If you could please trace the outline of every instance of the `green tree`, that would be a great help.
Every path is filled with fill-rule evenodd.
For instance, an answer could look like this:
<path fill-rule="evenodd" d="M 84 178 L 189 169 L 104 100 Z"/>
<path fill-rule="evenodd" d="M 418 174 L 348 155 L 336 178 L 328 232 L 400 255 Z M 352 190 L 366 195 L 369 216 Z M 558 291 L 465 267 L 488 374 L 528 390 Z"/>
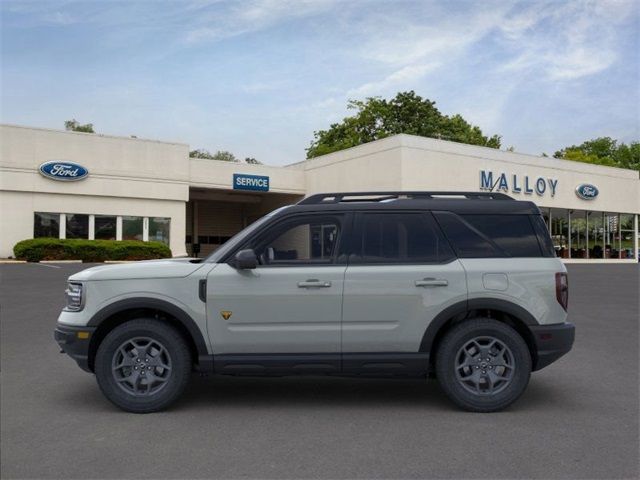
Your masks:
<path fill-rule="evenodd" d="M 197 149 L 189 152 L 189 156 L 192 158 L 196 158 L 216 160 L 222 161 L 233 162 L 238 162 L 238 160 L 233 153 L 226 151 L 218 151 L 214 154 L 211 154 L 208 150 L 202 149 Z"/>
<path fill-rule="evenodd" d="M 65 121 L 65 128 L 67 131 L 71 131 L 89 133 L 95 133 L 92 123 L 80 124 L 77 120 L 73 119 L 71 120 Z"/>
<path fill-rule="evenodd" d="M 244 161 L 246 162 L 244 163 L 251 164 L 260 165 L 263 163 L 252 157 L 246 157 Z"/>
<path fill-rule="evenodd" d="M 189 152 L 189 157 L 193 158 L 208 159 L 213 159 L 213 155 L 208 151 L 204 149 L 196 149 Z"/>
<path fill-rule="evenodd" d="M 640 171 L 640 142 L 636 141 L 632 142 L 628 145 L 624 143 L 619 143 L 615 140 L 609 137 L 600 137 L 595 139 L 589 140 L 584 142 L 580 145 L 573 145 L 555 152 L 554 157 L 559 158 L 587 163 L 631 169 Z"/>
<path fill-rule="evenodd" d="M 231 162 L 237 162 L 239 161 L 235 156 L 234 154 L 228 151 L 218 151 L 213 155 L 213 159 L 215 160 Z"/>
<path fill-rule="evenodd" d="M 414 91 L 398 92 L 395 98 L 388 100 L 377 97 L 370 97 L 365 100 L 350 100 L 347 108 L 356 110 L 355 115 L 344 118 L 341 123 L 332 124 L 328 129 L 314 132 L 314 139 L 307 151 L 307 158 L 311 158 L 373 141 L 393 135 L 403 133 L 495 148 L 500 148 L 501 137 L 497 135 L 490 137 L 484 135 L 479 127 L 470 124 L 461 115 L 445 116 L 435 106 L 435 102 L 416 95 Z"/>

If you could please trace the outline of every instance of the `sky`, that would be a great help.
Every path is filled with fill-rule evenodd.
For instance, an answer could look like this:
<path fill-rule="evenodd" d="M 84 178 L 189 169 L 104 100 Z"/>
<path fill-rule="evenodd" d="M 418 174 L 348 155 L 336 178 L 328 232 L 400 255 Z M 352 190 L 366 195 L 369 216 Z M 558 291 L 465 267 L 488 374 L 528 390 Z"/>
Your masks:
<path fill-rule="evenodd" d="M 433 101 L 444 115 L 460 114 L 488 135 L 501 134 L 504 148 L 537 155 L 600 136 L 609 136 L 627 142 L 640 139 L 640 1 L 394 1 L 368 0 L 118 1 L 1 0 L 0 122 L 63 130 L 65 119 L 93 124 L 98 133 L 189 143 L 192 149 L 229 150 L 239 158 L 254 157 L 266 164 L 281 165 L 303 160 L 314 131 L 325 129 L 353 112 L 346 108 L 348 100 L 378 96 L 390 98 L 407 89 Z"/>

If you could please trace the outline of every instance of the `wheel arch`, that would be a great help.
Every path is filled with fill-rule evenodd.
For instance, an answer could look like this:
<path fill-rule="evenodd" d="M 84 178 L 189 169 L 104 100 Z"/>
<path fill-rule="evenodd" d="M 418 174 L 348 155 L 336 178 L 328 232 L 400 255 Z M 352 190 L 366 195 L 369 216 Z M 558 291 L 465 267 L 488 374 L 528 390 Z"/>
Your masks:
<path fill-rule="evenodd" d="M 529 326 L 539 325 L 535 317 L 522 307 L 510 301 L 498 299 L 488 298 L 484 299 L 473 299 L 456 303 L 446 308 L 435 317 L 427 328 L 420 344 L 420 352 L 429 353 L 430 365 L 434 366 L 437 350 L 441 340 L 453 325 L 470 318 L 492 318 L 510 326 L 518 332 L 527 345 L 531 356 L 534 371 L 537 363 L 537 349 L 533 334 Z"/>
<path fill-rule="evenodd" d="M 126 321 L 136 318 L 153 318 L 166 323 L 177 329 L 186 340 L 190 350 L 194 364 L 199 371 L 209 371 L 212 365 L 203 334 L 192 317 L 179 307 L 165 300 L 154 298 L 135 298 L 117 301 L 101 309 L 91 319 L 87 325 L 96 328 L 90 340 L 88 355 L 88 365 L 91 371 L 94 371 L 95 356 L 100 343 L 109 332 Z"/>

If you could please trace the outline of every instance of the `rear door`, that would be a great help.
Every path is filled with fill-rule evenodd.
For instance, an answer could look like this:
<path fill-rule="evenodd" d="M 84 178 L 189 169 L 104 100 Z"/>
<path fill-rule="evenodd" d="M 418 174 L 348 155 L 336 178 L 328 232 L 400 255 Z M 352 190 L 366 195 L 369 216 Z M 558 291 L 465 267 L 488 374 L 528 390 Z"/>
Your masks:
<path fill-rule="evenodd" d="M 434 317 L 447 307 L 466 300 L 467 294 L 465 271 L 455 256 L 430 212 L 381 211 L 357 213 L 351 254 L 345 277 L 342 334 L 343 368 L 349 370 L 351 353 L 417 353 L 427 327 Z"/>

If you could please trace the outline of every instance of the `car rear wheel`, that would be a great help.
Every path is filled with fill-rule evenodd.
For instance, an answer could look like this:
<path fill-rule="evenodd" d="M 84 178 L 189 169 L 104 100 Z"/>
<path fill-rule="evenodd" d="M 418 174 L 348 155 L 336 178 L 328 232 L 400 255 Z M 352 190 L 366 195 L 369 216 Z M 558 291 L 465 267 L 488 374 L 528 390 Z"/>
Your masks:
<path fill-rule="evenodd" d="M 105 396 L 118 407 L 129 412 L 147 413 L 164 409 L 176 400 L 187 385 L 192 367 L 190 353 L 187 345 L 180 333 L 170 326 L 153 319 L 135 319 L 118 326 L 105 337 L 98 348 L 95 360 L 95 371 L 98 384 Z"/>
<path fill-rule="evenodd" d="M 436 364 L 436 375 L 441 386 L 449 398 L 465 410 L 480 412 L 489 412 L 501 410 L 513 403 L 522 395 L 528 383 L 532 366 L 530 352 L 522 337 L 512 327 L 493 319 L 480 318 L 465 321 L 453 327 L 444 337 L 437 351 Z"/>

